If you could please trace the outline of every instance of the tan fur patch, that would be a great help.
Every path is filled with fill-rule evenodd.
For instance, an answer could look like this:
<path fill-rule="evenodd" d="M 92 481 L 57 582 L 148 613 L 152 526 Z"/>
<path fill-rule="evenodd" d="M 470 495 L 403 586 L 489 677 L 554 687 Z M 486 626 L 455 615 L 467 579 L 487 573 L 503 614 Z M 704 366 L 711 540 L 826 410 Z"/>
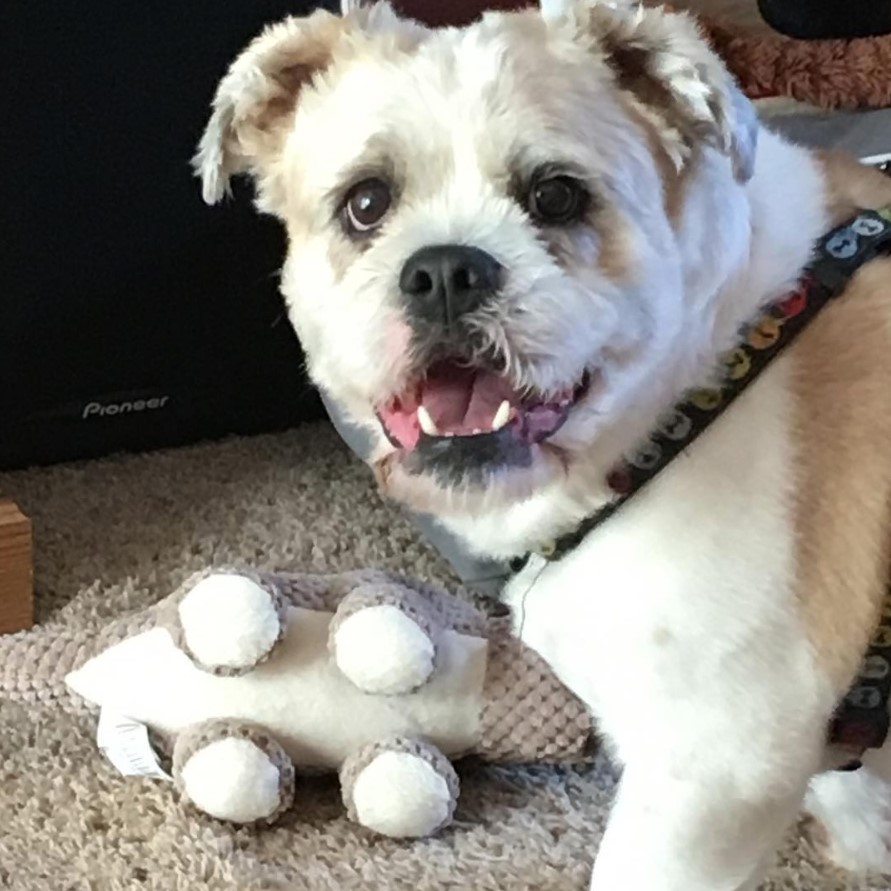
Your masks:
<path fill-rule="evenodd" d="M 854 215 L 862 208 L 879 207 L 891 204 L 891 178 L 860 162 L 852 156 L 839 152 L 823 151 L 816 154 L 826 173 L 827 195 L 827 204 L 832 224 L 839 225 Z"/>
<path fill-rule="evenodd" d="M 630 276 L 633 257 L 633 249 L 627 229 L 617 211 L 611 209 L 599 213 L 597 220 L 597 228 L 600 235 L 600 244 L 597 261 L 598 267 L 606 277 L 617 283 L 626 282 Z"/>
<path fill-rule="evenodd" d="M 260 166 L 267 164 L 280 153 L 282 142 L 289 129 L 300 91 L 316 72 L 325 68 L 331 59 L 334 48 L 344 34 L 343 20 L 334 16 L 316 16 L 305 20 L 305 27 L 299 33 L 299 40 L 283 41 L 281 52 L 262 58 L 258 65 L 269 80 L 270 88 L 265 102 L 259 102 L 235 127 L 235 138 L 240 152 L 246 157 L 252 158 Z M 256 43 L 263 42 L 262 36 Z"/>
<path fill-rule="evenodd" d="M 808 631 L 820 661 L 841 696 L 851 682 L 877 623 L 891 568 L 891 262 L 882 258 L 861 269 L 837 303 L 825 309 L 793 346 L 798 458 L 795 469 L 800 481 L 797 509 L 799 597 Z M 830 210 L 836 222 L 852 216 L 857 207 L 891 204 L 891 181 L 848 160 L 826 159 Z"/>
<path fill-rule="evenodd" d="M 337 283 L 341 282 L 351 265 L 355 260 L 358 254 L 356 246 L 350 242 L 348 238 L 344 237 L 331 237 L 327 243 L 326 253 L 333 276 L 333 280 Z"/>
<path fill-rule="evenodd" d="M 548 233 L 548 250 L 561 266 L 571 275 L 575 270 L 588 268 L 594 261 L 605 276 L 618 284 L 628 281 L 631 270 L 633 251 L 627 227 L 623 222 L 620 214 L 613 208 L 593 208 L 580 225 Z"/>
<path fill-rule="evenodd" d="M 630 101 L 625 97 L 620 97 L 624 109 L 633 122 L 643 131 L 647 147 L 653 159 L 663 187 L 663 201 L 666 215 L 673 225 L 677 225 L 683 208 L 686 194 L 686 184 L 690 175 L 691 167 L 685 166 L 679 171 L 667 150 L 657 122 L 635 102 Z"/>

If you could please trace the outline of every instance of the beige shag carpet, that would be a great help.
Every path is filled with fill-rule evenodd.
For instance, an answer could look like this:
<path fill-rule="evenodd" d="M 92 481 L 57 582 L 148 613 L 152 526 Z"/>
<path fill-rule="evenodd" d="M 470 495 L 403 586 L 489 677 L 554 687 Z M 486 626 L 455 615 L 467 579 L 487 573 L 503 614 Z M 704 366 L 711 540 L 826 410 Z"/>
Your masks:
<path fill-rule="evenodd" d="M 605 762 L 588 769 L 474 769 L 463 773 L 463 792 L 456 824 L 437 838 L 410 844 L 376 839 L 344 820 L 335 784 L 321 779 L 302 786 L 296 810 L 279 827 L 258 831 L 235 829 L 183 811 L 167 783 L 121 778 L 96 750 L 91 723 L 52 711 L 0 702 L 0 888 L 28 891 L 312 891 L 473 889 L 477 891 L 584 889 L 615 784 L 615 775 Z M 240 562 L 268 568 L 326 570 L 377 564 L 447 581 L 450 573 L 394 508 L 381 501 L 365 468 L 352 458 L 328 426 L 320 424 L 281 434 L 0 476 L 0 491 L 17 499 L 35 522 L 38 621 L 47 625 L 91 627 L 164 597 L 191 572 L 209 564 Z M 818 864 L 805 843 L 792 838 L 768 888 L 777 891 L 885 891 L 887 883 L 847 879 Z"/>

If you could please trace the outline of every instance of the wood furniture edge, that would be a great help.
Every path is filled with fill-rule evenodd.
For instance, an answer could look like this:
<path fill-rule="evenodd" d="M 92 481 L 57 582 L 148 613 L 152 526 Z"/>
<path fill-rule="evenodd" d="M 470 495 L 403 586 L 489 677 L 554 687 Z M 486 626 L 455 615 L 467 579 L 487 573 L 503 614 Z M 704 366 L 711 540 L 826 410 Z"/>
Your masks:
<path fill-rule="evenodd" d="M 12 500 L 0 496 L 0 633 L 9 633 L 30 628 L 33 624 L 33 553 L 32 526 L 30 520 Z"/>

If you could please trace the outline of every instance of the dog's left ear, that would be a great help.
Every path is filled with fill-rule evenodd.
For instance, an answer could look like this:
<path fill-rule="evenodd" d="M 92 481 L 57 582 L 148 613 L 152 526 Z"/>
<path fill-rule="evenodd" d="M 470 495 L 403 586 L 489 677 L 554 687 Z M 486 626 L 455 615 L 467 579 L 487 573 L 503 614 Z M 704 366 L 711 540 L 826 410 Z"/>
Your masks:
<path fill-rule="evenodd" d="M 592 52 L 600 54 L 615 76 L 618 86 L 631 96 L 659 128 L 663 143 L 678 167 L 683 166 L 698 145 L 711 146 L 731 157 L 735 177 L 743 183 L 753 175 L 759 125 L 754 107 L 739 89 L 723 63 L 710 47 L 691 16 L 624 0 L 541 0 L 542 14 L 553 28 L 574 30 L 576 39 L 587 41 Z"/>

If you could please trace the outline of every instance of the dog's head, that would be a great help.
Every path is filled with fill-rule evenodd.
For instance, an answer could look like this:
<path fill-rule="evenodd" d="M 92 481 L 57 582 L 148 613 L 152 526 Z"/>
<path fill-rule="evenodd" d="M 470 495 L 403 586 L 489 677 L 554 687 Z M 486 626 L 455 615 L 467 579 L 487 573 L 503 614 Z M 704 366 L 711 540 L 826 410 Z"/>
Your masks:
<path fill-rule="evenodd" d="M 281 285 L 315 382 L 378 439 L 374 460 L 385 490 L 419 507 L 441 512 L 465 510 L 485 499 L 516 499 L 569 476 L 597 450 L 622 451 L 646 414 L 665 402 L 688 367 L 700 359 L 703 345 L 691 331 L 710 310 L 706 301 L 746 252 L 743 182 L 752 173 L 755 117 L 688 17 L 616 3 L 559 0 L 534 11 L 490 14 L 468 28 L 432 30 L 397 16 L 386 3 L 348 11 L 342 18 L 321 12 L 270 27 L 238 58 L 222 82 L 196 161 L 208 202 L 221 198 L 231 175 L 247 171 L 256 181 L 258 206 L 285 222 L 290 242 Z"/>

